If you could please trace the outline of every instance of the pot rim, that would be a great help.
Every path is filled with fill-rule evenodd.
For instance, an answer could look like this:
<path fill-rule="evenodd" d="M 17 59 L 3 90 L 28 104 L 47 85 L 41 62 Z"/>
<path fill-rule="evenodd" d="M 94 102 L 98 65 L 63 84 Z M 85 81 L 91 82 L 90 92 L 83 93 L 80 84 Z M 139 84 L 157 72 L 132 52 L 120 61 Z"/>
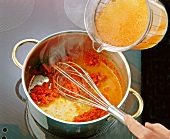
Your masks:
<path fill-rule="evenodd" d="M 25 73 L 26 66 L 29 59 L 36 47 L 37 47 L 45 41 L 48 40 L 48 39 L 61 34 L 72 33 L 80 33 L 89 35 L 88 34 L 86 31 L 80 30 L 64 30 L 66 31 L 62 31 L 55 33 L 54 33 L 46 37 L 41 40 L 36 44 L 35 45 L 29 52 L 24 61 L 21 76 L 23 80 L 22 79 L 22 84 L 24 89 L 24 93 L 25 93 L 28 100 L 39 112 L 52 119 L 56 121 L 68 124 L 77 125 L 84 125 L 97 122 L 106 118 L 110 116 L 110 114 L 108 114 L 102 117 L 95 120 L 84 122 L 69 122 L 55 118 L 50 115 L 46 113 L 37 106 L 31 98 L 26 88 L 24 75 Z M 118 53 L 122 60 L 126 68 L 127 72 L 128 79 L 128 83 L 125 94 L 123 98 L 117 107 L 119 108 L 124 102 L 126 99 L 129 93 L 131 82 L 131 75 L 130 68 L 126 59 L 122 52 L 115 52 Z"/>

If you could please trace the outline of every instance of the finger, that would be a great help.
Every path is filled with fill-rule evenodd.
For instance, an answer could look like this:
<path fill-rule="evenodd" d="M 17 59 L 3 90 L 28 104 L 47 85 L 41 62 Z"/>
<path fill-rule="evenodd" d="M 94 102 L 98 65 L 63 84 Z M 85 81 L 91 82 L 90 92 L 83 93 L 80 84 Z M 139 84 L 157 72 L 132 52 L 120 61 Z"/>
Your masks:
<path fill-rule="evenodd" d="M 169 130 L 162 125 L 157 123 L 156 124 L 152 124 L 147 122 L 145 123 L 145 127 L 146 127 L 151 130 L 163 136 L 168 137 L 169 137 L 169 139 L 170 139 L 170 134 L 170 130 Z"/>
<path fill-rule="evenodd" d="M 154 139 L 158 138 L 158 135 L 151 130 L 147 128 L 146 128 L 142 125 L 136 120 L 131 116 L 129 115 L 125 115 L 124 118 L 128 128 L 134 135 L 140 139 L 145 139 L 143 138 L 147 139 L 151 139 L 154 138 Z"/>

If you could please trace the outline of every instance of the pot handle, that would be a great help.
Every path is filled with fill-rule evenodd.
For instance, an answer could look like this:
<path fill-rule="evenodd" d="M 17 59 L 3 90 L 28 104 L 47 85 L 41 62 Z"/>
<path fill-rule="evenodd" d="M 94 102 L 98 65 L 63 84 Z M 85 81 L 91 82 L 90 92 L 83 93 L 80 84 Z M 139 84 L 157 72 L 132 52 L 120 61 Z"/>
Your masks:
<path fill-rule="evenodd" d="M 140 94 L 133 89 L 131 87 L 129 92 L 133 94 L 138 100 L 139 105 L 138 110 L 131 116 L 134 118 L 136 118 L 142 113 L 144 105 L 143 100 Z"/>
<path fill-rule="evenodd" d="M 113 105 L 109 106 L 108 110 L 107 108 L 108 111 L 111 115 L 112 116 L 107 119 L 108 121 L 109 119 L 114 117 L 115 118 L 119 120 L 119 121 L 125 125 L 126 125 L 124 118 L 124 116 L 126 113 L 120 109 Z M 139 93 L 134 90 L 135 89 L 130 88 L 129 92 L 133 94 L 138 100 L 139 105 L 138 110 L 131 116 L 134 118 L 136 118 L 142 113 L 143 109 L 143 100 Z"/>
<path fill-rule="evenodd" d="M 15 90 L 17 96 L 22 102 L 26 103 L 27 99 L 27 98 L 22 96 L 19 89 L 20 85 L 21 85 L 22 79 L 18 79 L 20 80 L 16 83 Z"/>
<path fill-rule="evenodd" d="M 17 49 L 22 45 L 29 42 L 31 43 L 35 43 L 35 44 L 39 43 L 39 41 L 35 39 L 25 39 L 17 43 L 14 47 L 12 51 L 12 59 L 16 66 L 18 66 L 21 70 L 23 67 L 23 66 L 18 60 L 16 56 Z"/>

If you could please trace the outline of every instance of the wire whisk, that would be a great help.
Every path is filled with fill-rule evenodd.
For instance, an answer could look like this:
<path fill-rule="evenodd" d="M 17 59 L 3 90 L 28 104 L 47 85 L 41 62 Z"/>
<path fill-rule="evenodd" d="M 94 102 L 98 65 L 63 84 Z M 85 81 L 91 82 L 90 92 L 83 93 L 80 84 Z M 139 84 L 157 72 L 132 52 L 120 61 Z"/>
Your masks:
<path fill-rule="evenodd" d="M 69 62 L 65 63 L 63 62 L 59 62 L 58 65 L 55 65 L 54 68 L 58 71 L 54 77 L 54 81 L 57 86 L 59 93 L 65 97 L 66 97 L 73 100 L 73 101 L 77 101 L 91 106 L 99 108 L 106 111 L 121 122 L 126 125 L 124 119 L 124 117 L 125 113 L 121 110 L 115 106 L 110 103 L 103 95 L 98 88 L 88 73 L 81 67 L 75 63 L 73 62 Z"/>

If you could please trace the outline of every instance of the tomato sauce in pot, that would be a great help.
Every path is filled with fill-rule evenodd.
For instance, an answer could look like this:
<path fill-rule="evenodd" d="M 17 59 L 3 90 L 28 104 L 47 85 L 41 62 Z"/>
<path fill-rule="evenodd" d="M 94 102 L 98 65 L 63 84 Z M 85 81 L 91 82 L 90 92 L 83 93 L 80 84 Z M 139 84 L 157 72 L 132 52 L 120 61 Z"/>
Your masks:
<path fill-rule="evenodd" d="M 49 82 L 45 82 L 41 85 L 37 85 L 30 89 L 30 95 L 32 99 L 39 107 L 41 109 L 48 114 L 57 119 L 58 119 L 70 122 L 84 122 L 94 120 L 104 116 L 108 113 L 107 112 L 98 108 L 93 107 L 88 105 L 76 102 L 72 100 L 70 100 L 64 97 L 58 92 L 57 87 L 54 83 L 53 78 L 57 71 L 55 71 L 55 70 L 51 65 L 43 63 L 43 64 L 38 65 L 33 69 L 32 74 L 36 76 L 37 75 L 41 75 L 45 76 L 49 78 Z M 79 65 L 88 72 L 90 76 L 93 80 L 94 82 L 102 93 L 108 100 L 110 103 L 116 106 L 120 103 L 124 95 L 125 89 L 124 91 L 123 82 L 121 76 L 116 68 L 112 63 L 112 61 L 110 61 L 103 57 L 99 54 L 91 51 L 85 50 L 80 54 L 74 57 L 66 56 L 62 57 L 62 61 L 72 61 Z M 64 83 L 68 85 L 72 86 L 74 85 L 68 82 L 66 82 Z"/>

